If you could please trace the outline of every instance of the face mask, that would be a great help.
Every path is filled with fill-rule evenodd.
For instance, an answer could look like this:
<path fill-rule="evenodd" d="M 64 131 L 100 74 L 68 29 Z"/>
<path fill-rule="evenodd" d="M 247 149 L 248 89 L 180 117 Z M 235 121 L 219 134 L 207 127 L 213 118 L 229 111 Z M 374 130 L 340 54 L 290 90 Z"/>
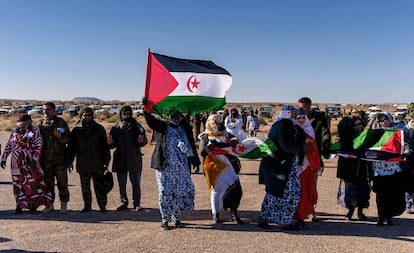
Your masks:
<path fill-rule="evenodd" d="M 132 117 L 131 117 L 127 116 L 129 117 L 124 118 L 124 121 L 128 123 L 131 123 L 132 121 Z"/>
<path fill-rule="evenodd" d="M 175 117 L 171 119 L 171 123 L 174 125 L 179 125 L 181 122 L 181 117 Z"/>

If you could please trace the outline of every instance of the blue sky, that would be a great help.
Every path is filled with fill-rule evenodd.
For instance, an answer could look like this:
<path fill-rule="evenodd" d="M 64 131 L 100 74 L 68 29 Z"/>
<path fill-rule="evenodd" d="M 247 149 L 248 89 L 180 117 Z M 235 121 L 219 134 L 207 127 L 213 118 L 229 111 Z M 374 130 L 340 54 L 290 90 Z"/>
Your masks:
<path fill-rule="evenodd" d="M 233 75 L 233 84 L 227 95 L 227 102 L 296 102 L 299 97 L 308 96 L 316 103 L 408 103 L 414 101 L 414 1 L 406 0 L 351 1 L 319 0 L 288 1 L 282 0 L 257 1 L 213 0 L 208 1 L 184 0 L 165 1 L 161 0 L 142 1 L 114 0 L 0 0 L 0 98 L 51 100 L 69 100 L 75 97 L 88 96 L 108 100 L 140 101 L 144 93 L 147 50 L 179 58 L 210 60 L 227 69 Z"/>

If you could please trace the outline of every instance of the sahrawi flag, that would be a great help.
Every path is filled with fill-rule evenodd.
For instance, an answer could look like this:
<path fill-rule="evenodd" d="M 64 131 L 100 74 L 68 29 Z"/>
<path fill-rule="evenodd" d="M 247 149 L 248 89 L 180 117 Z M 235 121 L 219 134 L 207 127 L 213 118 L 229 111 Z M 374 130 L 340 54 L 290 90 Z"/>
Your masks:
<path fill-rule="evenodd" d="M 268 139 L 264 140 L 258 137 L 249 137 L 234 146 L 225 147 L 223 148 L 215 147 L 216 153 L 225 154 L 229 154 L 249 159 L 256 159 L 271 155 L 277 151 L 277 147 L 272 140 Z"/>
<path fill-rule="evenodd" d="M 225 99 L 225 95 L 232 83 L 232 78 L 229 72 L 213 63 L 213 61 L 181 59 L 158 54 L 148 51 L 147 76 L 145 94 L 146 103 L 143 109 L 147 112 L 152 112 L 158 114 L 170 114 L 178 110 L 179 112 L 195 114 L 212 110 L 218 110 L 226 103 Z"/>
<path fill-rule="evenodd" d="M 405 159 L 402 157 L 404 150 L 404 134 L 402 129 L 390 128 L 385 129 L 372 129 L 364 130 L 354 141 L 354 148 L 357 149 L 360 147 L 365 147 L 364 160 L 377 160 L 398 161 L 402 161 Z M 365 140 L 369 139 L 370 134 L 375 136 L 374 132 L 382 132 L 377 141 L 373 141 L 373 142 L 367 145 L 368 142 Z"/>
<path fill-rule="evenodd" d="M 365 129 L 351 140 L 345 140 L 337 142 L 331 145 L 330 152 L 349 158 L 360 158 L 366 160 L 373 160 L 400 161 L 404 160 L 403 156 L 404 148 L 404 135 L 401 129 L 390 128 L 388 129 Z"/>

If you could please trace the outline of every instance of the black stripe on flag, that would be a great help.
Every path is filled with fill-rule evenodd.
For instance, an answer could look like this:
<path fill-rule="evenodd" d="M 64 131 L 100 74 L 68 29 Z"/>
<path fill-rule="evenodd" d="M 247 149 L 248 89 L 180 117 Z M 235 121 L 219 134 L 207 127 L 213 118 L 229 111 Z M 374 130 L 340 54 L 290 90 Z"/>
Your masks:
<path fill-rule="evenodd" d="M 231 76 L 229 72 L 223 68 L 219 66 L 217 66 L 214 62 L 205 60 L 193 60 L 176 58 L 163 55 L 154 53 L 152 53 L 155 58 L 166 68 L 167 68 L 169 72 L 183 72 L 202 73 L 221 74 L 225 74 Z"/>

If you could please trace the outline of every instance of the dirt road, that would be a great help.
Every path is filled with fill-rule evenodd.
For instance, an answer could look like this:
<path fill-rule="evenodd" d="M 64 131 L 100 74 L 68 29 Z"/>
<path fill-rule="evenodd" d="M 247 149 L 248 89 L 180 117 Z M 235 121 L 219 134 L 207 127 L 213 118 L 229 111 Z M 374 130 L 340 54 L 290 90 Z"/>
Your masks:
<path fill-rule="evenodd" d="M 71 172 L 69 180 L 71 196 L 68 214 L 61 214 L 57 211 L 49 214 L 31 214 L 13 215 L 15 205 L 9 169 L 0 171 L 0 252 L 301 252 L 414 252 L 414 215 L 405 214 L 395 219 L 395 226 L 377 227 L 376 220 L 375 194 L 371 193 L 371 206 L 365 213 L 370 217 L 370 221 L 347 221 L 342 218 L 347 211 L 336 203 L 336 193 L 339 180 L 335 178 L 336 168 L 336 159 L 327 162 L 325 171 L 318 184 L 319 200 L 317 211 L 320 222 L 308 223 L 307 228 L 299 231 L 282 231 L 276 228 L 269 230 L 262 230 L 255 225 L 264 193 L 264 187 L 258 184 L 257 170 L 259 161 L 242 160 L 241 181 L 244 193 L 240 209 L 240 215 L 247 224 L 237 225 L 230 221 L 230 214 L 226 212 L 224 216 L 226 222 L 216 225 L 211 223 L 209 194 L 202 174 L 193 174 L 192 176 L 196 189 L 195 211 L 183 217 L 184 228 L 173 229 L 166 231 L 160 230 L 160 216 L 158 211 L 156 182 L 153 170 L 149 168 L 149 159 L 154 146 L 148 145 L 144 148 L 144 168 L 142 177 L 142 201 L 143 211 L 136 212 L 129 210 L 119 212 L 115 211 L 119 201 L 117 184 L 109 195 L 108 212 L 104 214 L 95 211 L 83 215 L 78 211 L 83 207 L 78 174 Z M 4 148 L 9 132 L 0 132 L 0 142 Z M 95 197 L 93 197 L 93 209 L 98 210 Z"/>

